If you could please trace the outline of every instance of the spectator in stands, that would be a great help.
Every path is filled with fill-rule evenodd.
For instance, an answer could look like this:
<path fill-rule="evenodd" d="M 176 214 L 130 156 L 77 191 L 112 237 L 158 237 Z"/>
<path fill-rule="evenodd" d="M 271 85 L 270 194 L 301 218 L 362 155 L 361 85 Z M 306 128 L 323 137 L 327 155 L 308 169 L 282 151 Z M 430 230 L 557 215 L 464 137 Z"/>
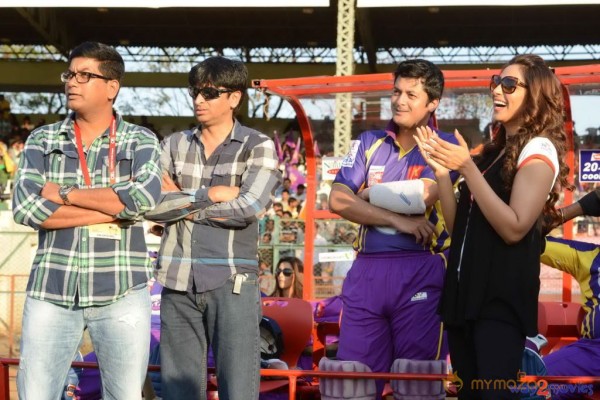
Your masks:
<path fill-rule="evenodd" d="M 273 292 L 276 286 L 276 280 L 272 273 L 270 264 L 263 260 L 259 260 L 259 273 L 258 280 L 260 288 L 261 295 L 266 296 Z"/>
<path fill-rule="evenodd" d="M 306 194 L 305 189 L 306 191 L 306 186 L 303 184 L 299 184 L 296 189 L 296 192 L 294 197 L 298 199 L 300 203 L 304 202 L 306 199 Z"/>
<path fill-rule="evenodd" d="M 278 217 L 283 217 L 283 213 L 284 211 L 282 203 L 278 202 L 274 202 L 272 206 L 273 213 Z"/>
<path fill-rule="evenodd" d="M 303 264 L 301 260 L 296 257 L 282 257 L 279 261 L 275 270 L 275 276 L 277 284 L 275 290 L 271 293 L 271 297 L 286 297 L 303 299 Z"/>
<path fill-rule="evenodd" d="M 568 168 L 563 161 L 566 151 L 566 140 L 563 121 L 563 98 L 559 81 L 543 60 L 537 55 L 521 55 L 514 58 L 489 82 L 494 104 L 493 118 L 499 129 L 491 142 L 485 146 L 479 158 L 473 160 L 462 137 L 455 131 L 461 145 L 454 145 L 440 139 L 427 128 L 419 129 L 419 146 L 429 165 L 435 172 L 445 221 L 452 234 L 452 239 L 444 291 L 440 305 L 440 311 L 447 329 L 452 365 L 464 383 L 458 399 L 490 399 L 519 398 L 518 393 L 511 393 L 509 389 L 493 387 L 479 392 L 473 390 L 472 381 L 479 379 L 499 379 L 505 382 L 517 379 L 524 349 L 525 337 L 537 335 L 537 307 L 539 288 L 540 258 L 535 249 L 542 246 L 541 226 L 537 222 L 543 209 L 556 215 L 554 208 L 560 188 L 570 187 L 566 179 Z M 458 205 L 448 170 L 459 171 L 465 179 L 459 185 Z"/>
<path fill-rule="evenodd" d="M 334 181 L 329 200 L 330 209 L 349 220 L 361 225 L 355 247 L 358 254 L 345 280 L 342 291 L 344 305 L 342 318 L 338 359 L 358 361 L 369 366 L 374 372 L 389 372 L 394 359 L 436 360 L 441 356 L 442 325 L 436 310 L 441 292 L 445 268 L 445 257 L 439 253 L 447 247 L 448 242 L 443 220 L 436 207 L 437 191 L 433 172 L 419 153 L 414 137 L 417 127 L 428 123 L 439 104 L 445 80 L 439 68 L 426 60 L 410 60 L 400 63 L 396 68 L 391 96 L 392 119 L 385 129 L 364 132 L 352 144 Z M 396 207 L 406 203 L 398 201 L 376 206 L 370 202 L 373 188 L 384 182 L 396 184 L 399 192 L 414 186 L 415 197 L 407 203 L 418 204 L 419 208 Z M 377 394 L 380 399 L 384 382 L 377 381 Z M 439 133 L 443 138 L 457 142 L 451 134 Z M 408 216 L 420 213 L 425 215 Z"/>
<path fill-rule="evenodd" d="M 0 94 L 0 135 L 9 133 L 11 129 L 10 128 L 10 101 L 6 98 L 5 98 L 3 94 Z"/>
<path fill-rule="evenodd" d="M 24 149 L 24 140 L 19 137 L 13 137 L 9 142 L 8 154 L 11 158 L 15 165 L 18 165 L 20 161 L 21 155 Z"/>
<path fill-rule="evenodd" d="M 278 201 L 282 204 L 283 208 L 284 211 L 288 211 L 290 210 L 289 201 L 290 196 L 290 192 L 288 189 L 284 189 L 281 193 L 280 200 Z"/>
<path fill-rule="evenodd" d="M 3 192 L 8 180 L 12 179 L 16 169 L 17 164 L 15 164 L 14 160 L 10 157 L 8 149 L 4 142 L 0 141 L 0 194 Z"/>
<path fill-rule="evenodd" d="M 265 232 L 271 233 L 272 235 L 273 231 L 274 233 L 275 223 L 274 219 L 270 218 L 267 218 L 265 222 Z"/>
<path fill-rule="evenodd" d="M 281 200 L 282 198 L 282 192 L 285 191 L 289 192 L 291 189 L 291 181 L 289 178 L 285 178 L 282 185 L 276 190 L 274 195 L 277 200 Z"/>
<path fill-rule="evenodd" d="M 259 372 L 259 325 L 261 309 L 257 279 L 259 271 L 258 255 L 259 230 L 257 216 L 269 206 L 273 192 L 281 181 L 274 144 L 267 136 L 242 125 L 235 117 L 247 92 L 248 72 L 244 63 L 221 57 L 211 57 L 192 67 L 188 76 L 196 119 L 199 124 L 195 129 L 172 134 L 164 140 L 161 162 L 163 170 L 163 191 L 158 207 L 146 217 L 166 224 L 157 264 L 157 281 L 163 285 L 161 309 L 161 338 L 162 394 L 164 400 L 177 400 L 198 398 L 206 392 L 207 354 L 209 347 L 215 352 L 219 398 L 223 400 L 250 400 L 258 398 Z"/>
<path fill-rule="evenodd" d="M 21 127 L 22 130 L 28 131 L 28 132 L 33 130 L 34 128 L 34 126 L 29 116 L 24 116 L 20 127 Z"/>
<path fill-rule="evenodd" d="M 316 209 L 319 210 L 329 210 L 329 201 L 328 194 L 326 193 L 320 193 L 318 196 L 318 201 L 316 205 Z"/>
<path fill-rule="evenodd" d="M 74 112 L 63 121 L 37 129 L 28 138 L 16 179 L 13 206 L 14 221 L 39 230 L 39 243 L 28 284 L 23 314 L 20 367 L 17 374 L 17 383 L 20 399 L 59 399 L 65 379 L 85 328 L 89 330 L 100 366 L 104 399 L 140 399 L 149 357 L 151 304 L 147 283 L 150 278 L 151 262 L 148 256 L 141 217 L 154 206 L 160 192 L 159 144 L 155 137 L 141 127 L 127 123 L 113 108 L 124 72 L 124 60 L 114 48 L 95 42 L 85 42 L 70 51 L 68 70 L 60 75 L 64 83 L 68 108 Z"/>
<path fill-rule="evenodd" d="M 298 200 L 294 197 L 290 197 L 288 200 L 288 205 L 289 211 L 291 214 L 293 219 L 294 218 L 298 218 L 299 213 L 301 209 L 301 207 Z"/>
<path fill-rule="evenodd" d="M 270 244 L 272 239 L 272 234 L 269 232 L 265 232 L 262 236 L 261 244 L 266 245 Z"/>

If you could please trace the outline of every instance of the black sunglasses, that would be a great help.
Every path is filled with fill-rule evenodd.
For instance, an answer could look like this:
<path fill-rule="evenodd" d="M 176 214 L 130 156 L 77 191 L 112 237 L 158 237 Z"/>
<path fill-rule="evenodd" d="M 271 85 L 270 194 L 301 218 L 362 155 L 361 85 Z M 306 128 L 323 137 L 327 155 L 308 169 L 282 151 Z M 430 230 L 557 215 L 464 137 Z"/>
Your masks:
<path fill-rule="evenodd" d="M 491 92 L 500 85 L 501 85 L 503 93 L 510 94 L 516 91 L 517 85 L 527 89 L 527 85 L 520 81 L 517 77 L 509 76 L 502 77 L 499 75 L 494 75 L 491 77 L 490 88 Z"/>
<path fill-rule="evenodd" d="M 275 274 L 276 276 L 283 272 L 284 276 L 289 277 L 293 275 L 293 270 L 288 268 L 282 269 L 278 269 L 280 268 L 276 269 L 276 273 Z"/>
<path fill-rule="evenodd" d="M 206 100 L 212 100 L 218 98 L 223 93 L 230 93 L 236 91 L 231 89 L 219 89 L 212 87 L 206 87 L 198 88 L 193 86 L 189 86 L 188 91 L 189 95 L 195 100 L 199 94 Z"/>

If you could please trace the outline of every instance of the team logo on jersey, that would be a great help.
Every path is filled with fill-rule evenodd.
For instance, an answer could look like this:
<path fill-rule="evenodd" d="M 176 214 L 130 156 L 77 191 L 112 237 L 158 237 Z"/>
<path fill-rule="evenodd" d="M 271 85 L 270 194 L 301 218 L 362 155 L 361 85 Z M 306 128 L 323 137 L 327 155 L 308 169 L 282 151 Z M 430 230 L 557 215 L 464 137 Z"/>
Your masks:
<path fill-rule="evenodd" d="M 348 153 L 344 158 L 342 161 L 342 167 L 352 167 L 354 164 L 359 148 L 360 144 L 360 140 L 352 140 L 351 143 L 350 149 Z"/>
<path fill-rule="evenodd" d="M 383 183 L 383 173 L 384 175 L 385 166 L 372 166 L 369 168 L 368 177 L 368 187 L 371 187 L 379 183 Z"/>
<path fill-rule="evenodd" d="M 427 300 L 428 297 L 427 292 L 418 292 L 411 298 L 411 302 L 422 301 Z"/>
<path fill-rule="evenodd" d="M 420 177 L 423 170 L 424 170 L 425 166 L 421 165 L 416 165 L 408 168 L 406 179 L 408 180 L 421 178 Z"/>

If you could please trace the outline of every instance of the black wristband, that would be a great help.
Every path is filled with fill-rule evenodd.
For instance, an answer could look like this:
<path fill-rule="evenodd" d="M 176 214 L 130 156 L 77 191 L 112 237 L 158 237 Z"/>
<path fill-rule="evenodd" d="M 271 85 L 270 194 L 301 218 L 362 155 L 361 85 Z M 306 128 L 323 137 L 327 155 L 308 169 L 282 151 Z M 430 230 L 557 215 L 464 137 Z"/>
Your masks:
<path fill-rule="evenodd" d="M 584 215 L 593 216 L 600 216 L 600 194 L 598 188 L 582 197 L 578 202 L 583 210 Z"/>

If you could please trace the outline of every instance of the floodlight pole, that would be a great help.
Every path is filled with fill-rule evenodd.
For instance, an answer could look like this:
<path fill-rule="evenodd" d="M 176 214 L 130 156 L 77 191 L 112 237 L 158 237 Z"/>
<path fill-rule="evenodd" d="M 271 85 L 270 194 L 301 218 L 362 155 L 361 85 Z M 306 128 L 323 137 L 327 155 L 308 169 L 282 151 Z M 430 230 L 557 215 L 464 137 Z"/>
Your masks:
<path fill-rule="evenodd" d="M 355 26 L 355 0 L 338 0 L 337 33 L 336 76 L 346 76 L 353 75 L 354 71 L 354 48 Z M 352 122 L 352 95 L 349 93 L 336 94 L 336 116 L 334 122 L 334 156 L 341 156 L 347 153 L 350 146 Z"/>

